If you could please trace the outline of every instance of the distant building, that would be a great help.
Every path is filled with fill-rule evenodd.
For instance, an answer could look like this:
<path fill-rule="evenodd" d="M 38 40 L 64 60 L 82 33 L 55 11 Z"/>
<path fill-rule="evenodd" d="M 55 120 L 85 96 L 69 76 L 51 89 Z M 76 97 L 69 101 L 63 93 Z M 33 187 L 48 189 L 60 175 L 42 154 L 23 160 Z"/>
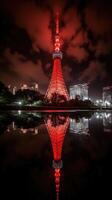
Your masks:
<path fill-rule="evenodd" d="M 17 90 L 17 87 L 16 86 L 8 85 L 8 88 L 10 92 L 11 92 L 14 96 Z"/>
<path fill-rule="evenodd" d="M 21 86 L 21 90 L 27 90 L 27 89 L 31 90 L 38 91 L 38 83 L 34 83 L 31 85 L 24 84 Z"/>
<path fill-rule="evenodd" d="M 25 90 L 28 89 L 28 85 L 27 84 L 23 84 L 21 87 L 21 90 Z"/>
<path fill-rule="evenodd" d="M 27 90 L 27 89 L 36 91 L 37 93 L 39 88 L 38 85 L 38 83 L 34 83 L 30 85 L 25 84 L 21 84 L 19 87 L 15 86 L 9 85 L 8 86 L 9 91 L 13 93 L 13 95 L 15 95 L 17 91 L 17 90 L 21 89 L 22 90 Z"/>
<path fill-rule="evenodd" d="M 10 92 L 11 90 L 11 85 L 8 85 L 8 88 Z"/>
<path fill-rule="evenodd" d="M 103 90 L 102 99 L 103 97 L 103 105 L 106 107 L 112 107 L 112 86 L 107 86 L 109 87 L 104 87 Z"/>
<path fill-rule="evenodd" d="M 36 92 L 37 91 L 39 90 L 39 87 L 37 83 L 35 83 L 34 87 Z"/>
<path fill-rule="evenodd" d="M 77 95 L 78 96 L 79 96 L 81 100 L 85 100 L 88 99 L 88 84 L 86 83 L 82 84 L 79 84 L 70 86 L 70 90 L 69 88 L 70 92 L 70 99 L 75 99 Z"/>
<path fill-rule="evenodd" d="M 12 89 L 13 96 L 14 95 L 15 95 L 17 91 L 17 87 L 15 85 Z"/>

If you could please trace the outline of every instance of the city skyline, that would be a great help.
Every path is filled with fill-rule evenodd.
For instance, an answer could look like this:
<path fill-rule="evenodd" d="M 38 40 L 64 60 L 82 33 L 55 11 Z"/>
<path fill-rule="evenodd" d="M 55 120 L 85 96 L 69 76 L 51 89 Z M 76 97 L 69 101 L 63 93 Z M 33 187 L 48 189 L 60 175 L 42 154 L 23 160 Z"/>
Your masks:
<path fill-rule="evenodd" d="M 71 85 L 88 82 L 90 85 L 91 93 L 96 95 L 103 86 L 111 85 L 111 67 L 112 63 L 111 59 L 112 45 L 111 34 L 112 30 L 111 21 L 111 12 L 112 4 L 108 1 L 90 1 L 84 0 L 76 1 L 63 1 L 63 4 L 58 1 L 48 1 L 42 3 L 39 1 L 14 1 L 10 0 L 10 7 L 9 5 L 9 1 L 5 0 L 1 4 L 0 22 L 2 30 L 0 37 L 1 44 L 0 63 L 1 68 L 0 79 L 2 81 L 7 85 L 20 85 L 20 83 L 30 84 L 33 82 L 38 82 L 40 90 L 45 92 L 48 86 L 51 75 L 53 65 L 52 56 L 54 36 L 54 29 L 55 31 L 54 23 L 55 13 L 58 8 L 60 11 L 61 22 L 60 33 L 62 41 L 63 61 L 63 68 L 64 78 L 68 87 Z"/>

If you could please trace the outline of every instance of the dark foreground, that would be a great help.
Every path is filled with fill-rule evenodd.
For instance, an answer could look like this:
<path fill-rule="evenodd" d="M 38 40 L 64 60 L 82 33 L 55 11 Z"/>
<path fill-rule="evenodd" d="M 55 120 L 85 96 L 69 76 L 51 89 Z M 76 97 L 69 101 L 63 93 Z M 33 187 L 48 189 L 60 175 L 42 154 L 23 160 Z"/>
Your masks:
<path fill-rule="evenodd" d="M 52 110 L 50 111 L 55 110 L 55 111 L 60 110 L 71 110 L 69 111 L 78 110 L 83 110 L 81 111 L 86 110 L 93 111 L 91 110 L 95 111 L 99 110 L 102 111 L 104 110 L 105 111 L 109 110 L 112 111 L 112 108 L 111 107 L 105 108 L 107 107 L 102 107 L 102 108 L 97 106 L 91 107 L 82 107 L 78 106 L 80 107 L 76 106 L 61 106 L 63 105 L 58 106 L 54 105 L 56 106 L 47 105 L 49 106 L 19 106 L 21 105 L 16 106 L 12 105 L 13 106 L 9 105 L 0 105 L 0 111 L 4 111 L 11 110 L 9 111 L 16 110 L 31 111 L 31 110 L 34 111 L 41 111 L 39 112 L 43 111 Z"/>
<path fill-rule="evenodd" d="M 54 159 L 52 138 L 53 131 L 49 132 L 51 130 L 46 127 L 48 126 L 50 121 L 52 130 L 58 130 L 58 132 L 64 130 L 64 136 L 60 160 L 64 163 L 60 171 L 60 177 L 59 196 L 57 196 L 60 200 L 89 199 L 111 199 L 112 197 L 111 189 L 112 171 L 112 112 L 94 113 L 89 112 L 85 113 L 47 113 L 27 112 L 15 111 L 6 113 L 7 112 L 0 113 L 0 128 L 1 132 L 0 139 L 0 199 L 3 200 L 8 196 L 9 199 L 39 200 L 43 199 L 56 200 L 56 185 L 53 165 L 52 164 Z M 66 130 L 61 128 L 66 124 L 67 119 L 69 123 Z M 62 147 L 58 146 L 58 150 Z"/>

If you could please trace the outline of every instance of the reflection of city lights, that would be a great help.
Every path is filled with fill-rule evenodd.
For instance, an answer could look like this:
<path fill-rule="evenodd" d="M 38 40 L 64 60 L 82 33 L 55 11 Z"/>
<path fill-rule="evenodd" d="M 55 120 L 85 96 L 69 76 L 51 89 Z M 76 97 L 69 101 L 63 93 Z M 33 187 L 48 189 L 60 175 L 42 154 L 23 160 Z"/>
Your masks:
<path fill-rule="evenodd" d="M 21 110 L 18 110 L 18 114 L 21 115 L 22 111 L 21 113 Z"/>
<path fill-rule="evenodd" d="M 35 135 L 39 134 L 38 133 L 38 129 L 36 127 L 35 129 Z"/>
<path fill-rule="evenodd" d="M 7 128 L 6 132 L 10 132 L 10 130 L 11 129 Z"/>
<path fill-rule="evenodd" d="M 97 119 L 104 119 L 104 118 L 108 119 L 111 115 L 110 113 L 96 113 L 95 115 Z"/>
<path fill-rule="evenodd" d="M 36 113 L 32 112 L 34 113 L 31 112 L 32 116 L 36 117 L 41 118 L 41 113 Z"/>
<path fill-rule="evenodd" d="M 27 132 L 27 129 L 25 129 L 21 128 L 21 132 L 24 134 L 28 133 Z"/>
<path fill-rule="evenodd" d="M 85 118 L 83 118 L 85 122 L 88 122 L 88 119 L 84 117 Z"/>
<path fill-rule="evenodd" d="M 12 127 L 14 131 L 15 129 L 15 122 L 12 122 Z"/>
<path fill-rule="evenodd" d="M 103 113 L 95 113 L 96 118 L 98 119 L 102 119 L 103 117 Z"/>
<path fill-rule="evenodd" d="M 99 115 L 96 115 L 96 118 L 99 119 Z"/>
<path fill-rule="evenodd" d="M 75 119 L 70 119 L 70 131 L 71 133 L 82 134 L 88 134 L 89 129 L 88 126 L 88 121 L 90 121 L 86 118 L 81 118 L 77 120 Z"/>
<path fill-rule="evenodd" d="M 105 112 L 101 112 L 99 113 L 95 113 L 95 115 L 94 115 L 96 119 L 96 121 L 99 120 L 101 121 L 104 129 L 104 132 L 112 132 L 112 113 L 111 112 L 109 113 Z"/>
<path fill-rule="evenodd" d="M 109 118 L 111 114 L 109 113 L 105 113 L 105 118 L 108 119 Z"/>
<path fill-rule="evenodd" d="M 112 113 L 104 113 L 103 116 L 103 120 L 104 132 L 112 132 Z"/>
<path fill-rule="evenodd" d="M 20 131 L 21 129 L 21 133 L 26 134 L 26 133 L 34 135 L 37 135 L 38 133 L 38 128 L 21 128 Z"/>

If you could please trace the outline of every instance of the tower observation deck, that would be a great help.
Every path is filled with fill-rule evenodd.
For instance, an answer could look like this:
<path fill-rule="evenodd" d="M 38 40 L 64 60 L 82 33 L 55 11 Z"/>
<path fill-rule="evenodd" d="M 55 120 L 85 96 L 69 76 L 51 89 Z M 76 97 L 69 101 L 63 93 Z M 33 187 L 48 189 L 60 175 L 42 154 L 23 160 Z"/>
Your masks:
<path fill-rule="evenodd" d="M 60 51 L 61 45 L 60 41 L 59 24 L 59 13 L 57 13 L 56 16 L 56 30 L 54 44 L 54 50 L 52 55 L 53 59 L 53 69 L 51 78 L 49 86 L 46 93 L 45 98 L 47 98 L 50 102 L 52 99 L 54 94 L 57 95 L 57 99 L 59 96 L 63 96 L 65 98 L 63 99 L 69 100 L 69 96 L 68 93 L 64 80 L 63 76 L 62 69 L 61 61 L 63 56 L 61 50 Z"/>

